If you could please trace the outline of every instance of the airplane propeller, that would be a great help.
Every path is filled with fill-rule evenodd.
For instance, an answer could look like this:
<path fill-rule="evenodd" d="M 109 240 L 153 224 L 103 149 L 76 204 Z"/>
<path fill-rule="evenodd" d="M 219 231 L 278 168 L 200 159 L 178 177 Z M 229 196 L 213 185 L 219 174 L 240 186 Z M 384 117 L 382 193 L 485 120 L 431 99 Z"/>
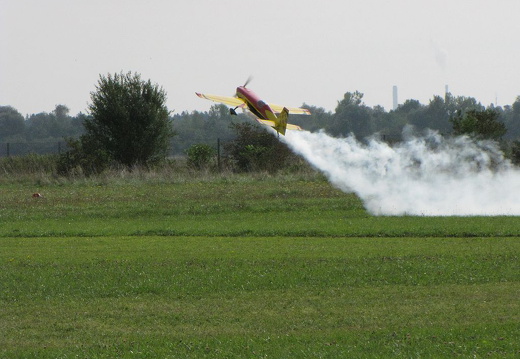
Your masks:
<path fill-rule="evenodd" d="M 237 115 L 237 113 L 236 111 L 239 106 L 234 107 L 236 108 L 230 108 L 229 111 L 231 115 Z M 245 88 L 250 82 L 253 78 L 251 74 L 247 79 L 243 86 Z M 234 95 L 235 98 L 238 97 L 236 93 Z"/>
<path fill-rule="evenodd" d="M 247 78 L 247 79 L 243 86 L 244 87 L 246 87 L 253 78 L 251 75 Z"/>

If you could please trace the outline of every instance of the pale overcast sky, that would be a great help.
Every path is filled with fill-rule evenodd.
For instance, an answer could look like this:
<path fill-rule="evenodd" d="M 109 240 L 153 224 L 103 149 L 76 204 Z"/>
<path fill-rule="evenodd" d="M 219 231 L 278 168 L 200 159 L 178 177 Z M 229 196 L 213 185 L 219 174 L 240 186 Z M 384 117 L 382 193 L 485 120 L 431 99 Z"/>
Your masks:
<path fill-rule="evenodd" d="M 446 83 L 454 95 L 472 96 L 486 105 L 498 101 L 499 105 L 512 104 L 520 92 L 520 0 L 356 0 L 145 0 L 0 0 L 0 105 L 11 105 L 24 114 L 52 111 L 57 103 L 69 106 L 72 115 L 85 111 L 100 74 L 134 71 L 162 86 L 168 94 L 168 108 L 177 112 L 209 109 L 212 103 L 195 97 L 195 91 L 230 96 L 251 74 L 254 80 L 248 85 L 266 101 L 291 106 L 298 106 L 305 103 L 333 111 L 345 92 L 358 90 L 364 94 L 364 102 L 370 106 L 381 105 L 389 111 L 392 107 L 392 85 L 398 86 L 400 103 L 411 97 L 426 105 L 433 95 L 443 95 Z"/>

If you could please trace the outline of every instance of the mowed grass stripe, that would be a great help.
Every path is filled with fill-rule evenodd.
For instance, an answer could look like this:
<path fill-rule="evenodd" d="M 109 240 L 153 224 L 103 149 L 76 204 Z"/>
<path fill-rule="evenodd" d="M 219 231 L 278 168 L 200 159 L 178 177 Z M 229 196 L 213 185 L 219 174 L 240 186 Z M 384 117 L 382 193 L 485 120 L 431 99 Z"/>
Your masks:
<path fill-rule="evenodd" d="M 149 184 L 143 181 L 132 183 L 107 183 L 100 185 L 85 183 L 73 183 L 61 186 L 53 185 L 37 188 L 45 197 L 36 199 L 31 197 L 32 191 L 21 185 L 8 185 L 0 187 L 0 237 L 68 237 L 81 236 L 88 237 L 101 236 L 210 236 L 263 237 L 267 236 L 308 237 L 503 237 L 520 236 L 520 222 L 517 217 L 371 217 L 364 209 L 361 201 L 353 194 L 346 194 L 334 188 L 328 183 L 319 179 L 307 181 L 281 177 L 260 179 L 237 177 L 232 180 L 218 179 L 209 182 Z"/>
<path fill-rule="evenodd" d="M 414 340 L 424 340 L 429 345 L 437 338 L 441 341 L 456 332 L 474 336 L 465 344 L 475 350 L 486 341 L 505 345 L 512 355 L 517 349 L 519 312 L 517 302 L 520 286 L 498 283 L 481 285 L 458 285 L 423 287 L 395 286 L 384 288 L 335 288 L 317 291 L 303 291 L 299 290 L 243 292 L 225 296 L 217 295 L 172 299 L 149 297 L 104 298 L 76 301 L 53 300 L 42 302 L 37 301 L 28 306 L 13 305 L 3 314 L 4 334 L 2 348 L 11 350 L 84 348 L 90 351 L 101 343 L 109 343 L 113 347 L 126 347 L 129 352 L 136 342 L 161 341 L 156 348 L 163 349 L 181 342 L 228 340 L 239 344 L 244 336 L 256 342 L 269 338 L 287 343 L 292 338 L 315 338 L 314 347 L 326 352 L 325 344 L 334 342 L 346 350 L 354 337 L 366 347 L 366 340 L 383 340 L 395 333 L 406 334 Z M 428 347 L 419 347 L 417 351 L 430 352 Z M 236 354 L 249 353 L 244 346 Z M 377 347 L 367 351 L 377 353 L 382 347 Z M 268 342 L 263 344 L 263 350 L 269 350 Z M 443 350 L 449 350 L 449 345 L 445 341 Z M 464 343 L 458 338 L 457 346 Z"/>
<path fill-rule="evenodd" d="M 239 357 L 264 356 L 303 357 L 347 355 L 370 356 L 400 355 L 440 357 L 479 355 L 516 356 L 520 348 L 520 314 L 519 241 L 515 238 L 444 239 L 436 238 L 298 238 L 111 237 L 107 238 L 5 238 L 0 241 L 1 322 L 4 334 L 0 340 L 1 353 L 6 357 L 65 357 L 80 354 L 96 357 L 220 357 L 224 355 Z"/>
<path fill-rule="evenodd" d="M 520 280 L 520 242 L 516 238 L 442 239 L 433 238 L 417 240 L 412 238 L 376 239 L 348 238 L 344 239 L 262 238 L 231 238 L 179 237 L 175 238 L 157 237 L 115 237 L 107 239 L 64 238 L 60 239 L 5 239 L 1 241 L 2 253 L 0 257 L 3 270 L 0 274 L 3 283 L 8 283 L 0 294 L 0 299 L 8 300 L 52 298 L 55 294 L 61 297 L 114 297 L 152 293 L 166 296 L 205 295 L 209 293 L 263 290 L 280 290 L 303 287 L 355 287 L 385 285 L 424 285 L 485 283 L 494 282 L 515 282 Z"/>

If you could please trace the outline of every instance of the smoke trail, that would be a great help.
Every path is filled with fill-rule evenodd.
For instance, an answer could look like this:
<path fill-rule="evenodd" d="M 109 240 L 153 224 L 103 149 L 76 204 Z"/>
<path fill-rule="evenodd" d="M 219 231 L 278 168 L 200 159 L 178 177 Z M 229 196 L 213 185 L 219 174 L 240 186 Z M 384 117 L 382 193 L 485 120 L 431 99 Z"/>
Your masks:
<path fill-rule="evenodd" d="M 300 154 L 315 167 L 326 175 L 333 185 L 346 192 L 354 192 L 362 199 L 367 210 L 373 215 L 424 215 L 428 216 L 467 215 L 520 215 L 520 171 L 514 168 L 493 142 L 475 142 L 466 137 L 446 139 L 432 131 L 421 137 L 409 136 L 406 141 L 393 147 L 376 139 L 372 139 L 366 144 L 362 144 L 352 137 L 340 139 L 331 137 L 324 133 L 312 133 L 305 131 L 289 131 L 284 140 L 295 152 Z"/>

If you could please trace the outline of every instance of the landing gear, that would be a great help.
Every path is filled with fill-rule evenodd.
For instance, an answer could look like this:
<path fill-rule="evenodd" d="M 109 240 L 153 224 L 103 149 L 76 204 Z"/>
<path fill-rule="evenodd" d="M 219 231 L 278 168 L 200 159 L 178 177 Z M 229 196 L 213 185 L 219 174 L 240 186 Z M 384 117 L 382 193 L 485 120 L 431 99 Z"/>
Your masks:
<path fill-rule="evenodd" d="M 236 116 L 237 114 L 236 110 L 238 107 L 238 106 L 234 108 L 230 108 L 229 111 L 231 116 L 232 115 Z"/>

